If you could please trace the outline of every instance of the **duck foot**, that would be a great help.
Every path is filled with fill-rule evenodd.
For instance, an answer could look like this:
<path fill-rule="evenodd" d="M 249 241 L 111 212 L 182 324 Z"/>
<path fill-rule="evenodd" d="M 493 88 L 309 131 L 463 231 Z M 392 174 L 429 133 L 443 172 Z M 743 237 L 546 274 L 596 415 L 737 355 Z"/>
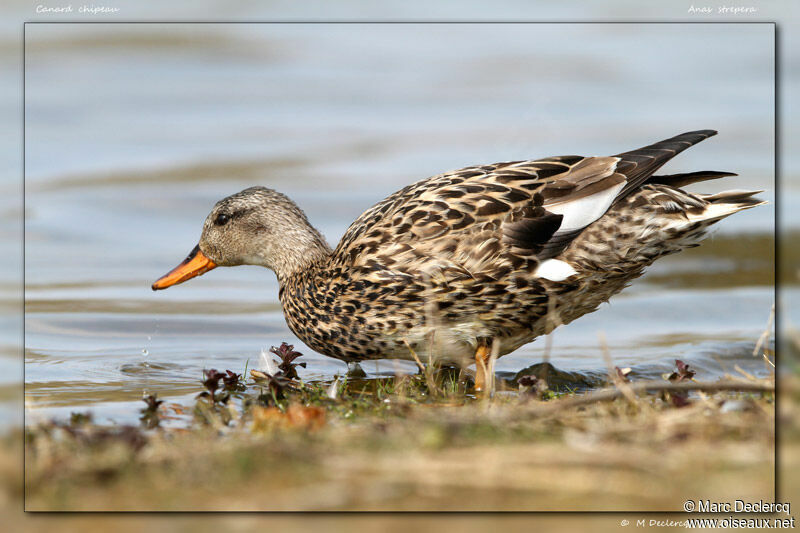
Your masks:
<path fill-rule="evenodd" d="M 346 376 L 349 378 L 366 378 L 367 376 L 366 372 L 362 368 L 358 362 L 354 361 L 349 361 L 351 362 L 347 362 L 347 371 Z"/>

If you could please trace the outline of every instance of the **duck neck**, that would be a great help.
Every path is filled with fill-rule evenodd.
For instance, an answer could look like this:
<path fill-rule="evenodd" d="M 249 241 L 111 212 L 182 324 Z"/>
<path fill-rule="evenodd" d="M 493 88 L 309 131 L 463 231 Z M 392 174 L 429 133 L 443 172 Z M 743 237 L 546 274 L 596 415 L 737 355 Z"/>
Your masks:
<path fill-rule="evenodd" d="M 289 278 L 297 273 L 310 269 L 314 264 L 327 260 L 333 252 L 323 237 L 314 227 L 309 224 L 300 230 L 286 232 L 279 236 L 276 243 L 278 259 L 268 266 L 274 270 L 282 287 Z"/>

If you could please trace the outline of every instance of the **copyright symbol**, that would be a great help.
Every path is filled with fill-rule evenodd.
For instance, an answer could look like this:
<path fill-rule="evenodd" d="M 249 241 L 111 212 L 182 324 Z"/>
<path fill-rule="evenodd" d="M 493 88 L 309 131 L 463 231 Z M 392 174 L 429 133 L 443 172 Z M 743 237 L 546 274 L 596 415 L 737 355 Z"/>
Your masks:
<path fill-rule="evenodd" d="M 694 511 L 695 507 L 695 504 L 693 500 L 686 500 L 683 506 L 683 507 L 686 512 L 690 512 Z"/>

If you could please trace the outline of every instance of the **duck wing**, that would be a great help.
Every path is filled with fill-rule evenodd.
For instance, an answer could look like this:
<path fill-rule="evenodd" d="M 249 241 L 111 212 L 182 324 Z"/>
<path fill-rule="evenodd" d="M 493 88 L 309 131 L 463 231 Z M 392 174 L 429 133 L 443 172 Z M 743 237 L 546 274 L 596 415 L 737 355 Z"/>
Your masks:
<path fill-rule="evenodd" d="M 343 266 L 413 273 L 421 271 L 440 271 L 447 277 L 472 277 L 484 272 L 495 278 L 525 264 L 533 266 L 560 253 L 587 226 L 602 216 L 615 201 L 644 184 L 651 175 L 669 159 L 690 145 L 714 134 L 709 130 L 685 134 L 636 150 L 613 156 L 600 157 L 560 156 L 531 161 L 520 161 L 468 167 L 429 178 L 405 187 L 363 213 L 347 230 L 333 255 L 334 261 Z"/>

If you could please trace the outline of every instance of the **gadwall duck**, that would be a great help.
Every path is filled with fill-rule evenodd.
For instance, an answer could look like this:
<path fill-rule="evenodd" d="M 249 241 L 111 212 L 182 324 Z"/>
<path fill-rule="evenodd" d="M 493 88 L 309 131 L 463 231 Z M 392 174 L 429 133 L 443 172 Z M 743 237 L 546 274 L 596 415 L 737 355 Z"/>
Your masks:
<path fill-rule="evenodd" d="M 484 389 L 489 357 L 503 355 L 595 309 L 641 274 L 655 259 L 698 244 L 709 226 L 732 213 L 765 203 L 752 196 L 760 191 L 730 191 L 714 194 L 693 194 L 680 189 L 688 184 L 735 174 L 713 171 L 655 176 L 654 172 L 681 151 L 717 133 L 711 129 L 685 133 L 640 149 L 605 157 L 564 156 L 473 166 L 432 177 L 407 186 L 366 211 L 351 225 L 333 251 L 297 205 L 278 191 L 254 186 L 218 201 L 206 219 L 198 245 L 180 265 L 151 285 L 153 290 L 164 289 L 221 266 L 261 265 L 274 271 L 280 284 L 279 297 L 289 327 L 300 340 L 318 352 L 350 363 L 370 359 L 393 358 L 454 363 L 463 367 L 476 362 L 475 389 Z"/>

